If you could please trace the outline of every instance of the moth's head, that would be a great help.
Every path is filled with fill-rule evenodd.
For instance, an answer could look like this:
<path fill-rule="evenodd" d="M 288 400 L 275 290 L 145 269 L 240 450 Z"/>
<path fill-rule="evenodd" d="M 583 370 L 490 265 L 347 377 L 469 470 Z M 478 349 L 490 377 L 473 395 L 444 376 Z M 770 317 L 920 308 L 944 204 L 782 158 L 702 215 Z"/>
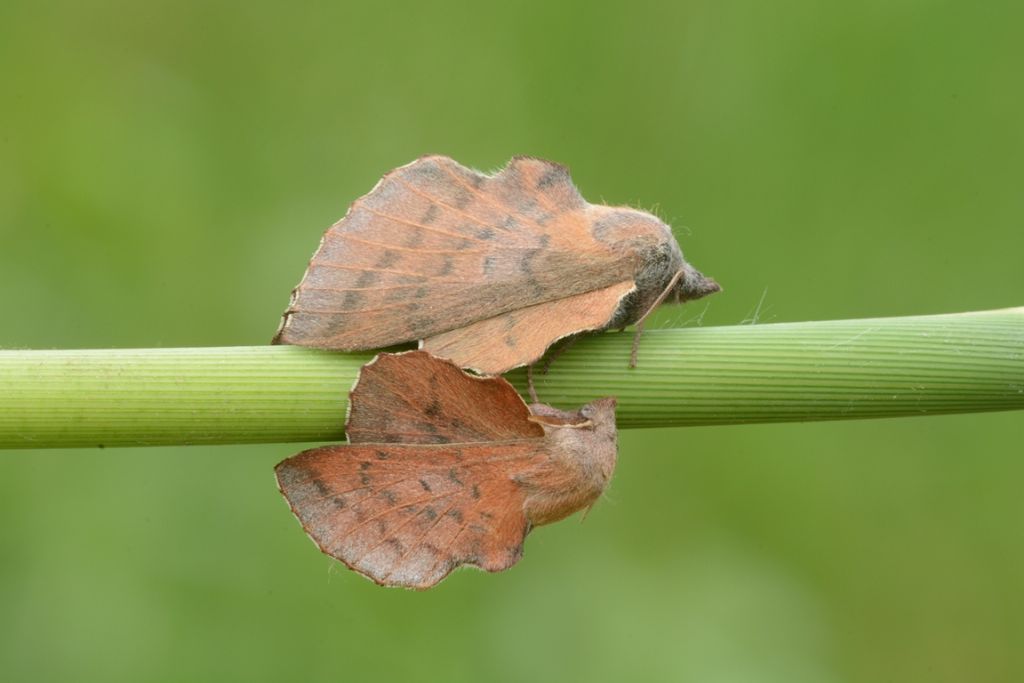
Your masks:
<path fill-rule="evenodd" d="M 682 276 L 677 281 L 670 294 L 670 300 L 680 303 L 701 298 L 720 291 L 721 287 L 716 281 L 706 276 L 684 260 Z"/>
<path fill-rule="evenodd" d="M 599 430 L 615 432 L 615 411 L 617 399 L 613 397 L 606 397 L 594 401 L 585 405 L 576 411 L 564 411 L 542 404 L 533 404 L 530 408 L 532 413 L 529 420 L 543 426 L 546 432 L 550 430 L 579 430 L 592 431 Z"/>
<path fill-rule="evenodd" d="M 594 401 L 583 406 L 579 411 L 582 417 L 596 424 L 605 424 L 609 423 L 614 425 L 615 419 L 615 410 L 617 403 L 617 399 L 613 397 L 606 397 Z"/>
<path fill-rule="evenodd" d="M 592 442 L 598 444 L 615 443 L 617 435 L 615 412 L 617 401 L 615 397 L 606 397 L 594 401 L 583 406 L 580 410 L 580 415 L 585 419 L 592 436 Z"/>

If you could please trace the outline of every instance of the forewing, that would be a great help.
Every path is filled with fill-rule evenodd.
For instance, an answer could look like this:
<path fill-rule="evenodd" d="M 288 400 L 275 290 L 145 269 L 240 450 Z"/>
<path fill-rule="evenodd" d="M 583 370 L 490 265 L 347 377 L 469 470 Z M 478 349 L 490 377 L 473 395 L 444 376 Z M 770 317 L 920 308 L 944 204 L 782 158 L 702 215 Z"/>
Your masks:
<path fill-rule="evenodd" d="M 327 231 L 284 316 L 274 342 L 347 350 L 372 348 L 429 337 L 513 310 L 603 288 L 629 278 L 635 267 L 635 254 L 610 249 L 592 235 L 592 211 L 573 185 L 564 166 L 530 158 L 517 158 L 494 177 L 477 173 L 443 156 L 424 157 L 385 176 L 369 194 L 356 201 L 344 218 Z"/>
<path fill-rule="evenodd" d="M 470 564 L 492 572 L 509 568 L 521 558 L 523 541 L 530 528 L 524 512 L 525 493 L 516 480 L 527 477 L 544 459 L 542 438 L 491 445 L 452 446 L 383 444 L 323 447 L 309 450 L 280 463 L 276 469 L 278 485 L 308 535 L 321 550 L 379 584 L 422 589 L 432 587 L 460 565 Z"/>
<path fill-rule="evenodd" d="M 425 339 L 421 347 L 437 357 L 449 359 L 457 365 L 488 374 L 501 374 L 513 368 L 530 363 L 539 358 L 554 341 L 575 333 L 605 328 L 610 321 L 623 297 L 635 288 L 634 283 L 630 280 L 597 290 L 512 311 Z"/>
<path fill-rule="evenodd" d="M 451 363 L 420 350 L 398 354 L 381 354 L 363 368 L 351 395 L 346 431 L 349 443 L 463 443 L 497 441 L 543 437 L 543 429 L 529 420 L 530 411 L 511 384 L 501 378 L 482 378 L 469 375 Z"/>

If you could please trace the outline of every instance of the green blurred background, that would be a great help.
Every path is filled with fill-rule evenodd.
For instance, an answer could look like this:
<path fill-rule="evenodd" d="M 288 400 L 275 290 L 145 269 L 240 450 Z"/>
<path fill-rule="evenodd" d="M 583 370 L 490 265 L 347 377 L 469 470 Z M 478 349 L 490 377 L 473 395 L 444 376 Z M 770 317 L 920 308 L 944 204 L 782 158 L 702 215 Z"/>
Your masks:
<path fill-rule="evenodd" d="M 690 259 L 726 286 L 713 300 L 659 313 L 658 325 L 711 325 L 947 312 L 1024 305 L 1024 101 L 1021 3 L 911 0 L 858 2 L 409 3 L 31 2 L 0 3 L 0 347 L 32 349 L 266 344 L 321 232 L 388 169 L 433 151 L 488 170 L 516 153 L 567 162 L 587 198 L 652 208 L 672 223 Z M 461 680 L 926 681 L 1015 681 L 1024 678 L 1024 516 L 1020 413 L 873 422 L 626 432 L 614 486 L 583 524 L 572 520 L 532 534 L 522 564 L 499 576 L 464 570 L 426 594 L 381 589 L 330 562 L 306 539 L 274 488 L 271 467 L 300 445 L 0 453 L 0 677 L 4 680 Z"/>

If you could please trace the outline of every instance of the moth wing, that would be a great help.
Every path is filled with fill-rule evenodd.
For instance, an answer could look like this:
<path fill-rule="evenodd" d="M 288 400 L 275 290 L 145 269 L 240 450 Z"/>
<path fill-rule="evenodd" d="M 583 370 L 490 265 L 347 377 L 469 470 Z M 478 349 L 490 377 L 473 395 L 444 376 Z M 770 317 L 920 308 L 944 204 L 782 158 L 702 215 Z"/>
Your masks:
<path fill-rule="evenodd" d="M 448 361 L 434 357 L 423 350 L 396 354 L 380 354 L 363 368 L 351 393 L 346 431 L 349 443 L 466 443 L 538 438 L 544 435 L 543 428 L 530 420 L 530 410 L 510 383 L 501 378 L 482 378 L 469 375 Z"/>
<path fill-rule="evenodd" d="M 326 232 L 283 318 L 274 342 L 346 350 L 373 348 L 429 337 L 514 310 L 603 288 L 632 277 L 636 255 L 609 248 L 593 235 L 594 210 L 577 191 L 564 166 L 521 156 L 491 177 L 466 168 L 446 157 L 427 156 L 387 174 L 370 193 L 353 203 L 347 215 Z"/>
<path fill-rule="evenodd" d="M 504 570 L 520 560 L 524 540 L 530 528 L 524 510 L 525 492 L 516 480 L 525 476 L 546 457 L 541 451 L 543 440 L 538 439 L 493 445 L 479 444 L 458 446 L 385 444 L 322 447 L 309 450 L 280 463 L 276 468 L 278 485 L 309 537 L 325 553 L 381 585 L 426 589 L 436 584 L 456 568 L 467 563 L 492 572 Z"/>
<path fill-rule="evenodd" d="M 604 328 L 612 318 L 622 298 L 635 289 L 634 281 L 628 280 L 597 290 L 527 307 L 473 323 L 465 327 L 445 332 L 423 340 L 422 348 L 436 356 L 450 360 L 460 367 L 467 367 L 486 374 L 500 374 L 512 369 L 532 362 L 543 355 L 546 349 L 557 340 L 575 333 Z"/>

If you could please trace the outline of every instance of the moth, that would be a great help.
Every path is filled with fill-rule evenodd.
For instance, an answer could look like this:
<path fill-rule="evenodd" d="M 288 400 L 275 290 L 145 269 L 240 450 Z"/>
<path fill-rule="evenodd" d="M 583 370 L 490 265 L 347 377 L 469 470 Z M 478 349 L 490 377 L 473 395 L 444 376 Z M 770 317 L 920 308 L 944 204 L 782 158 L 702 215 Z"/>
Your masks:
<path fill-rule="evenodd" d="M 643 321 L 662 300 L 688 301 L 719 291 L 719 285 L 686 262 L 669 226 L 650 214 L 636 209 L 590 204 L 580 195 L 564 166 L 537 158 L 515 157 L 496 175 L 484 175 L 443 156 L 426 156 L 386 174 L 370 193 L 354 202 L 346 215 L 326 232 L 283 316 L 274 343 L 353 351 L 419 340 L 421 349 L 483 374 L 498 374 L 538 360 L 555 341 L 579 333 L 638 325 L 637 343 Z"/>
<path fill-rule="evenodd" d="M 346 429 L 349 444 L 315 447 L 276 465 L 277 484 L 308 535 L 322 551 L 380 585 L 427 589 L 464 564 L 495 572 L 509 568 L 522 557 L 524 539 L 534 527 L 554 522 L 594 504 L 607 486 L 616 465 L 615 398 L 602 398 L 569 413 L 542 404 L 527 406 L 506 379 L 472 376 L 451 363 L 421 351 L 380 355 L 363 368 L 350 396 Z"/>

